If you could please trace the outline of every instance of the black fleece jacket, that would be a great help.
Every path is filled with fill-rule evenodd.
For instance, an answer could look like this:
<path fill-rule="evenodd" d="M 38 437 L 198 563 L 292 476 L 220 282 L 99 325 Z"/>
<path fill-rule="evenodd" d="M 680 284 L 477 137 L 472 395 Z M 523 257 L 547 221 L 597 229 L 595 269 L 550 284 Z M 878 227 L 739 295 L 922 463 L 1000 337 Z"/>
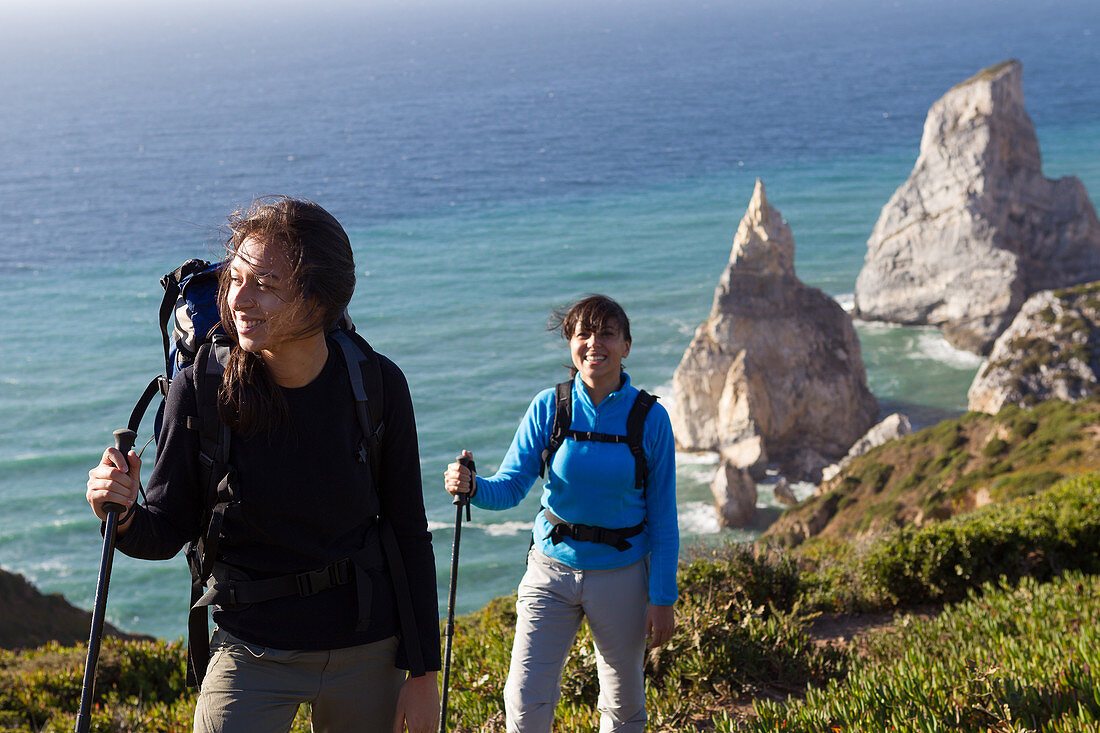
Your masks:
<path fill-rule="evenodd" d="M 236 470 L 241 502 L 227 509 L 218 559 L 256 579 L 315 570 L 353 554 L 362 547 L 364 534 L 371 522 L 365 485 L 369 471 L 355 458 L 361 433 L 354 413 L 354 399 L 339 348 L 330 340 L 328 361 L 320 374 L 309 386 L 283 390 L 289 407 L 290 423 L 253 436 L 231 435 L 230 460 Z M 426 669 L 440 669 L 438 613 L 434 557 L 424 509 L 417 440 L 411 398 L 405 377 L 392 361 L 379 355 L 383 380 L 383 434 L 378 491 L 382 512 L 394 529 L 406 569 Z M 158 455 L 147 486 L 147 504 L 138 508 L 116 547 L 130 557 L 164 559 L 175 556 L 185 543 L 202 534 L 203 494 L 197 463 L 199 433 L 187 427 L 186 417 L 198 415 L 193 370 L 188 366 L 173 381 L 166 403 Z M 294 595 L 245 606 L 214 607 L 214 622 L 245 641 L 278 649 L 317 650 L 341 648 L 386 638 L 400 631 L 389 573 L 384 568 L 373 575 L 370 625 L 359 630 L 355 581 L 304 597 Z"/>

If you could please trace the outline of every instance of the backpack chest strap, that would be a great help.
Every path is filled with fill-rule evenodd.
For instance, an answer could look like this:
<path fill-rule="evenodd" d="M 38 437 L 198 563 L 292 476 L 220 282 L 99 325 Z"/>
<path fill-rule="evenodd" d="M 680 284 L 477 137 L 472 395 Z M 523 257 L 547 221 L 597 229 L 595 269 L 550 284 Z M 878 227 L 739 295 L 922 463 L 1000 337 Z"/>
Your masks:
<path fill-rule="evenodd" d="M 628 436 L 595 432 L 591 431 L 581 431 L 570 429 L 565 432 L 565 437 L 580 441 L 589 441 L 622 444 L 626 444 L 630 443 Z"/>
<path fill-rule="evenodd" d="M 591 441 L 627 445 L 635 461 L 635 489 L 644 493 L 648 484 L 648 468 L 644 447 L 644 425 L 647 416 L 657 397 L 640 389 L 628 414 L 626 424 L 626 435 L 609 434 L 590 431 L 579 431 L 572 428 L 572 397 L 573 381 L 556 384 L 555 391 L 555 411 L 547 448 L 542 452 L 539 477 L 546 477 L 548 466 L 554 454 L 568 437 L 576 441 Z"/>

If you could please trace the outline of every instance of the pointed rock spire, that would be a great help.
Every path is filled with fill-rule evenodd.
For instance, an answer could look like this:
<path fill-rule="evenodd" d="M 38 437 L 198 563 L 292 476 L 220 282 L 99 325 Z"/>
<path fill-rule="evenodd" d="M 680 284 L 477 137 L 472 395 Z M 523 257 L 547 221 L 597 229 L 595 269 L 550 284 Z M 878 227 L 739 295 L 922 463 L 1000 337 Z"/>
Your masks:
<path fill-rule="evenodd" d="M 859 342 L 849 315 L 829 296 L 798 281 L 794 269 L 794 243 L 791 231 L 778 210 L 768 204 L 763 183 L 758 181 L 733 243 L 729 264 L 721 276 L 708 319 L 697 330 L 676 371 L 673 382 L 674 401 L 673 426 L 678 446 L 685 450 L 720 451 L 725 461 L 758 474 L 767 460 L 778 462 L 791 477 L 814 478 L 824 466 L 841 456 L 874 423 L 878 404 L 868 389 Z"/>
<path fill-rule="evenodd" d="M 794 243 L 790 228 L 776 209 L 768 204 L 763 180 L 757 179 L 752 197 L 735 236 L 730 259 L 730 270 L 767 275 L 794 275 Z"/>

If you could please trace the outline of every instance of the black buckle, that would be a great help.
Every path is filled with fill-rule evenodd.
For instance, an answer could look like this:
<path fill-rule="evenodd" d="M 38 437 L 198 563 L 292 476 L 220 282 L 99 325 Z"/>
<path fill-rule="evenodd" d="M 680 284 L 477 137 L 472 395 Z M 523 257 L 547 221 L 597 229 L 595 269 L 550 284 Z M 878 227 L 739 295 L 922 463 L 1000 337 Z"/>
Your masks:
<path fill-rule="evenodd" d="M 572 538 L 578 541 L 584 541 L 586 542 L 595 541 L 594 536 L 594 530 L 599 529 L 588 525 L 578 524 L 576 525 L 570 525 L 571 533 L 570 532 Z"/>
<path fill-rule="evenodd" d="M 327 580 L 328 573 L 326 568 L 319 571 L 311 571 L 298 574 L 295 578 L 297 585 L 299 596 L 306 597 L 314 594 L 323 589 L 318 582 L 318 587 L 314 589 L 314 578 Z"/>
<path fill-rule="evenodd" d="M 378 425 L 370 436 L 366 436 L 366 441 L 369 446 L 373 448 L 379 446 L 385 431 L 385 425 L 383 421 L 379 421 Z"/>
<path fill-rule="evenodd" d="M 349 561 L 345 559 L 315 571 L 310 571 L 298 574 L 295 578 L 299 596 L 306 597 L 322 591 L 334 586 L 344 584 L 349 581 Z"/>

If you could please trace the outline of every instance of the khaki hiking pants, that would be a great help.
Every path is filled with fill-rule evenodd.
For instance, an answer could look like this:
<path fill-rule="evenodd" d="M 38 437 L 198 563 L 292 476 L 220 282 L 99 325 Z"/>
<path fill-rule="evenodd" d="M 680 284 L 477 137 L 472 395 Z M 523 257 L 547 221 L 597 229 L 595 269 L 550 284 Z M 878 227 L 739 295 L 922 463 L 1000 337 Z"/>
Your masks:
<path fill-rule="evenodd" d="M 631 733 L 644 731 L 646 719 L 643 674 L 645 643 L 645 623 L 648 607 L 648 558 L 619 569 L 581 571 L 551 559 L 536 548 L 530 549 L 527 568 L 518 590 L 516 632 L 504 697 L 508 733 L 550 733 L 560 692 L 563 667 L 583 617 L 587 619 L 594 640 L 600 691 L 597 706 L 600 713 L 600 733 Z"/>
<path fill-rule="evenodd" d="M 282 733 L 289 730 L 301 702 L 310 703 L 312 710 L 312 730 L 318 732 L 391 731 L 399 692 L 407 673 L 393 666 L 398 643 L 395 637 L 364 645 L 328 651 L 294 651 L 270 649 L 243 641 L 218 628 L 214 633 L 211 643 L 212 652 L 195 711 L 194 728 L 195 733 Z"/>

